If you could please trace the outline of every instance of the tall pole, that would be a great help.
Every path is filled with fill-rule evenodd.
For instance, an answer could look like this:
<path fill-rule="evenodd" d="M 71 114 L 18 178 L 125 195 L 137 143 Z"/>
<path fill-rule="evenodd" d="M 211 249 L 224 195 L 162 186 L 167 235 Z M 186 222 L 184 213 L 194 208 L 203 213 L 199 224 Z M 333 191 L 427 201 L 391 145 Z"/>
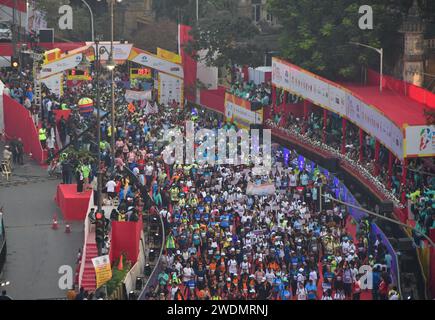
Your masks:
<path fill-rule="evenodd" d="M 383 48 L 382 48 L 378 51 L 380 54 L 380 91 L 382 94 L 383 80 Z"/>
<path fill-rule="evenodd" d="M 100 148 L 101 138 L 101 130 L 100 107 L 100 99 L 99 76 L 100 61 L 99 48 L 99 41 L 95 41 L 96 47 L 96 80 L 97 82 L 96 87 L 96 91 L 97 123 L 97 146 L 98 144 L 97 153 L 97 212 L 101 212 L 102 207 L 101 205 L 101 201 L 102 187 L 101 189 L 102 180 L 100 167 L 101 159 L 101 152 Z"/>
<path fill-rule="evenodd" d="M 383 75 L 383 48 L 380 48 L 380 49 L 364 44 L 356 42 L 348 42 L 351 44 L 359 46 L 368 48 L 373 50 L 380 54 L 380 81 L 379 86 L 381 94 L 382 93 Z"/>
<path fill-rule="evenodd" d="M 111 147 L 112 155 L 114 158 L 115 154 L 115 103 L 114 82 L 114 69 L 112 69 L 111 72 L 111 102 L 112 106 L 111 111 Z M 111 0 L 110 4 L 111 6 L 110 11 L 111 9 L 111 47 L 110 52 L 112 59 L 113 62 L 114 60 L 114 48 L 113 44 L 114 40 L 114 1 L 116 0 Z"/>
<path fill-rule="evenodd" d="M 17 43 L 16 24 L 16 11 L 17 1 L 15 0 L 14 1 L 12 12 L 13 17 L 12 18 L 12 36 L 13 52 L 14 56 L 16 56 L 17 50 Z"/>
<path fill-rule="evenodd" d="M 199 18 L 199 0 L 196 0 L 196 22 L 198 26 Z"/>
<path fill-rule="evenodd" d="M 91 34 L 92 40 L 93 43 L 95 41 L 94 26 L 94 19 L 92 10 L 90 6 L 85 0 L 81 0 L 83 4 L 87 7 L 90 13 L 91 21 L 91 30 L 92 36 Z"/>

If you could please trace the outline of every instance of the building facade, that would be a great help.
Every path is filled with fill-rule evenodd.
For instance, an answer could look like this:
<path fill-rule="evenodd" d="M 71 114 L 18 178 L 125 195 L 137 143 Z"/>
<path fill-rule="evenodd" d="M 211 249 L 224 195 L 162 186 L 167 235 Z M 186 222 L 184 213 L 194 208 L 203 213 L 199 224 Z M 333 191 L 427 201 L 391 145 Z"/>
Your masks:
<path fill-rule="evenodd" d="M 402 76 L 405 81 L 421 87 L 425 87 L 430 90 L 435 90 L 435 40 L 430 32 L 430 24 L 424 21 L 422 13 L 417 0 L 414 0 L 413 4 L 404 18 L 400 31 L 403 35 L 404 46 L 403 57 L 403 65 Z"/>

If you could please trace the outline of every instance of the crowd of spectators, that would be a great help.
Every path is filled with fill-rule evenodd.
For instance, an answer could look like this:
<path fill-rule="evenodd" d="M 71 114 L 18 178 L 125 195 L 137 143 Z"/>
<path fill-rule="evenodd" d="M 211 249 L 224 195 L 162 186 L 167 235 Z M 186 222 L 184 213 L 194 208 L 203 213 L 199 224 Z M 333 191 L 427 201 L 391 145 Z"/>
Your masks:
<path fill-rule="evenodd" d="M 286 115 L 281 112 L 272 112 L 272 119 L 275 125 L 302 134 L 318 144 L 323 143 L 336 150 L 341 150 L 344 138 L 346 157 L 355 163 L 361 163 L 371 175 L 373 180 L 378 179 L 387 191 L 405 207 L 409 208 L 409 223 L 415 223 L 417 229 L 429 236 L 429 230 L 434 227 L 435 211 L 435 174 L 433 158 L 423 158 L 409 159 L 407 166 L 406 184 L 402 182 L 403 166 L 399 159 L 393 158 L 391 176 L 388 171 L 389 150 L 381 145 L 379 151 L 379 160 L 375 160 L 376 138 L 364 132 L 362 143 L 362 154 L 360 154 L 360 145 L 359 128 L 351 122 L 347 122 L 345 138 L 342 133 L 342 117 L 329 112 L 326 124 L 326 136 L 324 141 L 324 113 L 320 108 L 315 108 L 308 115 L 307 119 L 297 117 L 292 113 Z M 414 236 L 417 244 L 424 238 L 416 232 Z M 375 175 L 375 166 L 378 166 L 378 176 Z"/>
<path fill-rule="evenodd" d="M 250 166 L 166 164 L 162 157 L 163 135 L 166 129 L 183 128 L 185 120 L 195 120 L 195 129 L 204 128 L 215 130 L 228 124 L 199 110 L 173 108 L 168 106 L 158 106 L 158 112 L 150 113 L 143 103 L 134 103 L 131 109 L 124 98 L 125 87 L 116 88 L 116 132 L 111 132 L 108 120 L 103 119 L 101 123 L 102 144 L 95 143 L 95 115 L 85 116 L 75 110 L 68 119 L 61 119 L 57 125 L 53 115 L 55 109 L 76 109 L 77 99 L 87 96 L 95 100 L 96 94 L 92 81 L 66 91 L 62 99 L 45 92 L 37 121 L 40 128 L 49 128 L 48 132 L 58 130 L 62 146 L 72 140 L 73 148 L 63 151 L 59 158 L 63 183 L 71 183 L 75 175 L 79 193 L 88 187 L 96 189 L 96 175 L 98 170 L 103 171 L 104 192 L 109 200 L 117 199 L 117 208 L 111 212 L 109 220 L 137 221 L 141 214 L 160 215 L 164 221 L 167 234 L 162 263 L 163 267 L 158 276 L 158 286 L 148 291 L 148 299 L 178 300 L 183 299 L 230 299 L 329 300 L 360 299 L 362 295 L 377 299 L 397 299 L 398 294 L 390 276 L 391 260 L 384 244 L 370 235 L 370 222 L 364 218 L 353 233 L 352 220 L 345 209 L 327 199 L 321 202 L 320 192 L 333 194 L 328 178 L 319 168 L 300 168 L 292 161 L 297 155 L 293 150 L 288 161 L 283 156 L 283 150 L 280 146 L 273 150 L 273 168 L 269 175 L 254 176 Z M 236 95 L 269 104 L 270 89 L 245 84 L 233 88 Z M 273 184 L 276 191 L 268 196 L 246 195 L 248 183 L 259 184 Z M 373 267 L 374 288 L 369 294 L 364 288 L 359 267 L 366 264 Z M 28 88 L 25 80 L 10 88 L 10 94 L 23 105 Z M 107 111 L 111 95 L 110 88 L 101 85 L 102 110 Z M 99 250 L 107 250 L 110 244 L 106 234 L 98 242 Z M 113 133 L 117 144 L 112 151 L 109 142 Z M 315 124 L 322 119 L 312 121 L 312 135 L 316 134 Z M 95 158 L 99 152 L 102 160 L 99 164 Z"/>
<path fill-rule="evenodd" d="M 268 106 L 271 101 L 271 89 L 270 84 L 263 83 L 256 85 L 253 81 L 245 82 L 234 82 L 236 83 L 230 87 L 229 92 L 240 98 L 250 101 L 252 103 L 258 103 L 264 106 Z"/>

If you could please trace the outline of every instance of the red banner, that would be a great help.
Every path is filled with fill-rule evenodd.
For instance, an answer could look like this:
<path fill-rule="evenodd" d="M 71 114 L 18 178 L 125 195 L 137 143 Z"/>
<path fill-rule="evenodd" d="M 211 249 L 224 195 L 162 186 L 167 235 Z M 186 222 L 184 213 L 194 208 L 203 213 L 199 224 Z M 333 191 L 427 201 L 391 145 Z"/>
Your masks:
<path fill-rule="evenodd" d="M 111 248 L 110 253 L 111 259 L 118 259 L 121 254 L 126 253 L 126 259 L 130 261 L 134 264 L 137 260 L 138 255 L 139 253 L 141 233 L 143 226 L 142 219 L 141 215 L 138 222 L 121 221 L 112 221 L 111 242 Z"/>
<path fill-rule="evenodd" d="M 23 106 L 7 95 L 3 95 L 5 132 L 7 139 L 21 138 L 24 145 L 24 150 L 27 154 L 32 153 L 32 158 L 42 165 L 45 157 L 43 150 L 39 141 L 37 129 L 34 124 L 29 111 Z"/>
<path fill-rule="evenodd" d="M 189 101 L 194 102 L 196 101 L 196 93 L 194 88 L 196 88 L 197 68 L 197 62 L 189 55 L 188 55 L 184 49 L 184 46 L 188 44 L 188 42 L 192 40 L 192 37 L 189 33 L 192 28 L 189 26 L 179 24 L 179 53 L 182 57 L 183 66 L 184 74 L 185 98 Z"/>

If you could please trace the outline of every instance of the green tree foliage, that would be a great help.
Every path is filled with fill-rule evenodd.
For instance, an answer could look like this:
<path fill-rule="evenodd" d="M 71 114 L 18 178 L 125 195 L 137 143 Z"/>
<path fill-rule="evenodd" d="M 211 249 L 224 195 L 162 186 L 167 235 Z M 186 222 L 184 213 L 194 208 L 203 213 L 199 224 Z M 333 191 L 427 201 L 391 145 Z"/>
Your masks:
<path fill-rule="evenodd" d="M 249 18 L 239 16 L 237 13 L 237 4 L 232 0 L 228 0 L 225 5 L 223 0 L 215 0 L 217 3 L 208 3 L 208 15 L 199 20 L 199 23 L 193 28 L 192 33 L 194 41 L 187 46 L 187 51 L 194 52 L 192 51 L 208 50 L 204 59 L 207 64 L 219 67 L 228 67 L 235 64 L 242 65 L 250 65 L 257 66 L 262 63 L 263 55 L 263 51 L 255 43 L 254 38 L 259 32 Z"/>
<path fill-rule="evenodd" d="M 368 65 L 376 68 L 379 64 L 379 55 L 374 51 L 349 44 L 349 42 L 358 42 L 379 48 L 384 47 L 386 67 L 392 66 L 396 59 L 401 38 L 398 32 L 401 22 L 401 13 L 405 13 L 402 0 L 330 0 L 326 1 L 308 0 L 268 0 L 268 9 L 279 21 L 283 28 L 280 39 L 281 51 L 281 56 L 300 66 L 327 77 L 343 79 L 357 78 L 361 65 Z M 361 5 L 370 5 L 373 9 L 373 30 L 360 30 L 358 23 L 361 16 L 357 11 Z"/>

